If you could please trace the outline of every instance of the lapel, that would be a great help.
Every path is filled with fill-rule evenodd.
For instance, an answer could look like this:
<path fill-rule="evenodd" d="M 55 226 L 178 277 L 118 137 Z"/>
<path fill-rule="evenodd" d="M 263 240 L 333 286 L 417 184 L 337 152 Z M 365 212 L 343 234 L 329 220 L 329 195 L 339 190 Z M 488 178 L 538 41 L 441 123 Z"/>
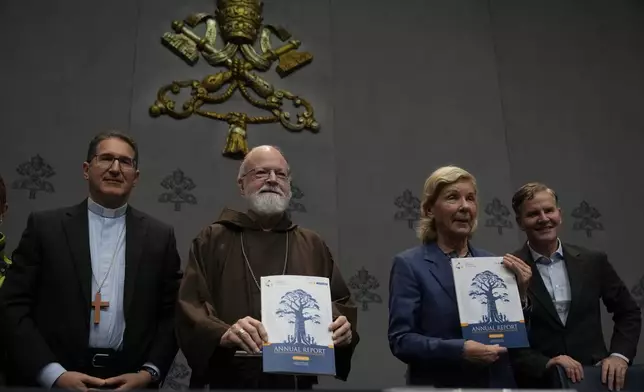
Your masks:
<path fill-rule="evenodd" d="M 446 255 L 443 252 L 438 246 L 436 242 L 431 242 L 433 243 L 426 244 L 424 250 L 424 256 L 425 260 L 429 261 L 429 270 L 434 276 L 441 286 L 452 300 L 456 303 L 456 297 L 453 273 L 451 267 L 450 258 Z"/>
<path fill-rule="evenodd" d="M 142 246 L 147 230 L 147 223 L 144 217 L 134 209 L 128 206 L 126 214 L 126 236 L 125 273 L 124 296 L 124 314 L 127 314 L 129 308 L 134 297 L 134 293 L 136 286 L 136 276 L 138 272 L 142 254 Z"/>
<path fill-rule="evenodd" d="M 563 327 L 563 325 L 555 308 L 551 297 L 546 288 L 540 273 L 533 258 L 526 241 L 523 247 L 519 252 L 519 257 L 531 266 L 532 272 L 532 279 L 528 290 L 532 297 L 540 303 L 557 324 Z"/>
<path fill-rule="evenodd" d="M 87 211 L 87 199 L 85 201 L 76 206 L 71 208 L 66 214 L 63 225 L 65 232 L 67 241 L 79 280 L 84 300 L 87 304 L 87 312 L 89 313 L 90 309 L 91 295 L 91 281 L 92 277 L 91 264 L 91 256 L 89 242 L 89 227 Z"/>
<path fill-rule="evenodd" d="M 572 313 L 579 306 L 577 306 L 582 299 L 583 285 L 584 281 L 583 276 L 587 275 L 584 271 L 584 261 L 580 258 L 580 254 L 576 251 L 568 246 L 562 244 L 563 251 L 570 289 L 571 297 L 571 302 L 568 314 L 567 320 L 573 320 Z"/>

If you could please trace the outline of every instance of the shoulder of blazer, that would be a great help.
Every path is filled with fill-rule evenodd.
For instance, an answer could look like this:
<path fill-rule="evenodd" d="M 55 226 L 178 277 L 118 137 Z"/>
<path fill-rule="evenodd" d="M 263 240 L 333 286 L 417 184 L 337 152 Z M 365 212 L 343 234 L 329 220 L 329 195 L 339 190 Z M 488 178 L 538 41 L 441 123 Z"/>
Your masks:
<path fill-rule="evenodd" d="M 470 250 L 471 254 L 476 256 L 477 257 L 495 257 L 498 256 L 484 249 L 476 247 L 470 245 Z"/>
<path fill-rule="evenodd" d="M 129 205 L 127 213 L 131 215 L 131 217 L 137 220 L 145 221 L 149 228 L 150 228 L 164 232 L 173 231 L 173 227 L 170 225 L 146 213 Z"/>
<path fill-rule="evenodd" d="M 425 253 L 425 245 L 421 245 L 406 249 L 402 251 L 395 255 L 394 259 L 398 259 L 408 261 L 419 259 L 420 260 L 424 259 Z"/>
<path fill-rule="evenodd" d="M 54 221 L 64 219 L 68 217 L 77 215 L 81 213 L 86 213 L 87 209 L 87 205 L 86 201 L 76 205 L 59 208 L 37 211 L 32 212 L 31 215 L 34 219 L 40 222 L 45 221 L 48 223 Z"/>
<path fill-rule="evenodd" d="M 523 261 L 528 263 L 533 262 L 531 253 L 528 247 L 527 242 L 524 242 L 523 246 L 521 248 L 517 249 L 511 253 L 513 255 L 523 260 Z"/>
<path fill-rule="evenodd" d="M 568 253 L 578 258 L 583 260 L 587 260 L 605 257 L 607 257 L 605 252 L 588 249 L 577 245 L 562 242 L 562 247 L 564 251 L 564 255 Z"/>
<path fill-rule="evenodd" d="M 415 247 L 406 249 L 395 255 L 390 265 L 390 284 L 394 282 L 393 278 L 395 274 L 399 273 L 404 270 L 408 274 L 415 275 L 417 270 L 419 269 L 422 264 L 429 263 L 425 259 L 426 254 L 424 245 L 420 245 Z"/>

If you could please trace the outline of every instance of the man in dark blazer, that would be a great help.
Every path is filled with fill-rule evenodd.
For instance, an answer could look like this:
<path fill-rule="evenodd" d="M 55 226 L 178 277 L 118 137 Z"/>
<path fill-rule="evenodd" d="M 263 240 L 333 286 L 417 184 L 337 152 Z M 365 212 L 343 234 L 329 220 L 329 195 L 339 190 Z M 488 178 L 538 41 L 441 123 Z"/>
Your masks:
<path fill-rule="evenodd" d="M 117 131 L 99 135 L 91 141 L 86 160 L 83 164 L 84 176 L 89 184 L 89 197 L 78 205 L 61 209 L 31 213 L 19 244 L 13 255 L 13 268 L 9 271 L 0 295 L 0 316 L 10 352 L 9 384 L 14 385 L 83 390 L 94 388 L 121 389 L 140 389 L 157 385 L 166 374 L 178 350 L 174 334 L 174 310 L 181 276 L 179 256 L 176 247 L 174 232 L 171 227 L 129 206 L 127 200 L 139 177 L 137 144 L 130 137 Z"/>
<path fill-rule="evenodd" d="M 528 322 L 531 348 L 513 352 L 512 359 L 519 387 L 536 388 L 544 386 L 547 369 L 555 365 L 562 365 L 571 381 L 576 382 L 583 378 L 583 366 L 602 366 L 602 381 L 612 390 L 619 390 L 623 387 L 627 368 L 635 356 L 641 330 L 641 311 L 624 284 L 609 262 L 605 253 L 593 251 L 561 242 L 557 234 L 562 218 L 556 193 L 545 185 L 538 183 L 528 183 L 520 188 L 513 197 L 512 204 L 518 225 L 527 235 L 527 243 L 513 254 L 528 262 L 534 271 L 528 293 L 532 306 Z M 600 317 L 600 299 L 613 316 L 614 328 L 609 349 L 605 346 Z"/>

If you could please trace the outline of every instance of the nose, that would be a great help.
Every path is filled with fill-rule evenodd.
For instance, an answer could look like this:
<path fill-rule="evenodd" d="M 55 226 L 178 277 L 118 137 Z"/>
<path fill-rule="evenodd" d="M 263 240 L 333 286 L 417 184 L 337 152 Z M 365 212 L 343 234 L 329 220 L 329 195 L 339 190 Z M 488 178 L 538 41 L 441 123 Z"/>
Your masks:
<path fill-rule="evenodd" d="M 547 216 L 546 216 L 545 212 L 541 211 L 539 214 L 538 219 L 539 222 L 544 222 L 548 220 Z"/>
<path fill-rule="evenodd" d="M 470 211 L 472 208 L 472 202 L 463 197 L 460 200 L 459 210 L 464 211 Z"/>
<path fill-rule="evenodd" d="M 116 159 L 115 159 L 109 169 L 110 172 L 113 173 L 120 173 L 120 161 Z"/>
<path fill-rule="evenodd" d="M 269 174 L 266 180 L 268 183 L 275 184 L 277 183 L 277 178 L 276 174 L 274 170 L 270 170 L 269 173 Z"/>

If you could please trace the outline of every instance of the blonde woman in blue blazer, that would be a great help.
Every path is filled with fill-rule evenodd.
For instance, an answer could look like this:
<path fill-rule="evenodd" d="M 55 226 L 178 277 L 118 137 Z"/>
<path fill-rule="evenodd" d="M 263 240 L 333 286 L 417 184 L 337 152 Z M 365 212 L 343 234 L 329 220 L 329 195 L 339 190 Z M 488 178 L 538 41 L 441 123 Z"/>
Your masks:
<path fill-rule="evenodd" d="M 418 231 L 422 244 L 398 254 L 394 259 L 390 276 L 389 319 L 388 338 L 391 351 L 399 359 L 407 364 L 407 384 L 430 386 L 441 388 L 513 388 L 515 384 L 506 348 L 463 339 L 459 318 L 450 259 L 456 257 L 480 257 L 494 255 L 471 245 L 470 238 L 477 226 L 478 192 L 475 178 L 465 170 L 454 166 L 447 166 L 438 169 L 426 180 L 421 208 L 421 220 Z M 519 259 L 511 255 L 505 255 L 504 264 L 515 272 L 523 299 L 531 276 L 530 267 Z"/>

